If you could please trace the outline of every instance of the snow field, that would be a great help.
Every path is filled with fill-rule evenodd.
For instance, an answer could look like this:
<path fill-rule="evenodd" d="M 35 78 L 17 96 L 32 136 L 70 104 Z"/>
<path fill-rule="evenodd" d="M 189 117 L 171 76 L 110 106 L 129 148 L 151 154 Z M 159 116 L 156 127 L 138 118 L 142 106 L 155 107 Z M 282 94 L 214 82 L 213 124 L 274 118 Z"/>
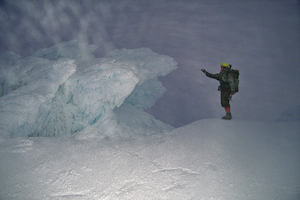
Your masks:
<path fill-rule="evenodd" d="M 299 123 L 278 123 L 256 122 L 234 120 L 229 122 L 218 119 L 207 119 L 198 121 L 167 133 L 134 139 L 113 140 L 61 138 L 21 138 L 9 139 L 0 144 L 0 179 L 0 195 L 1 199 L 104 199 L 211 199 L 215 200 L 230 199 L 250 200 L 257 199 L 287 199 L 296 200 L 299 195 L 300 182 L 299 171 L 300 167 L 299 156 L 300 148 L 298 131 L 300 127 Z"/>

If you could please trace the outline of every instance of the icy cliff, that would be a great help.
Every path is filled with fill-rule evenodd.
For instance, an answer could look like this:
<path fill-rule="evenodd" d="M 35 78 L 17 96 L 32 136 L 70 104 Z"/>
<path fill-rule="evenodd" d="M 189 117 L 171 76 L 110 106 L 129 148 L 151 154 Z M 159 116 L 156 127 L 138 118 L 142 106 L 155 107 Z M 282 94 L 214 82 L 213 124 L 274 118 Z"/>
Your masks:
<path fill-rule="evenodd" d="M 133 137 L 137 135 L 147 135 L 159 132 L 170 131 L 172 127 L 160 121 L 142 110 L 151 107 L 154 103 L 166 90 L 157 79 L 158 76 L 165 76 L 176 68 L 177 63 L 170 57 L 157 54 L 146 48 L 131 50 L 124 49 L 112 51 L 103 58 L 95 58 L 91 53 L 97 48 L 92 45 L 83 44 L 73 41 L 71 42 L 58 44 L 50 48 L 37 51 L 31 57 L 21 58 L 12 52 L 6 52 L 0 56 L 0 134 L 1 138 L 14 137 L 41 136 L 70 136 L 75 134 L 77 138 L 98 137 Z"/>

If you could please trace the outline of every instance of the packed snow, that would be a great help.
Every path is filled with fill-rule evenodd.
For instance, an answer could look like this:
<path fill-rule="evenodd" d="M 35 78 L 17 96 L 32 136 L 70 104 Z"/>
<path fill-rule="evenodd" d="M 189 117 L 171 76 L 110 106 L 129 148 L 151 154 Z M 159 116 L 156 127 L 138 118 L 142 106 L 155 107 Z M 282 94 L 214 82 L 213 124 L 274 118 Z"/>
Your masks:
<path fill-rule="evenodd" d="M 247 200 L 260 199 L 296 200 L 300 198 L 300 134 L 300 123 L 296 120 L 282 120 L 285 122 L 259 122 L 240 120 L 224 121 L 220 119 L 204 119 L 176 129 L 156 119 L 144 110 L 152 106 L 155 102 L 166 90 L 158 80 L 157 76 L 165 76 L 176 68 L 177 63 L 171 57 L 158 54 L 147 48 L 135 49 L 122 49 L 113 51 L 102 58 L 95 58 L 92 53 L 96 46 L 71 41 L 67 43 L 61 43 L 47 49 L 39 50 L 30 57 L 22 58 L 11 51 L 1 54 L 0 143 L 0 199 L 7 200 L 74 199 L 159 199 Z"/>
<path fill-rule="evenodd" d="M 298 200 L 300 196 L 300 161 L 299 157 L 300 149 L 299 123 L 293 122 L 274 123 L 270 122 L 255 122 L 238 120 L 226 121 L 219 119 L 207 119 L 198 121 L 170 132 L 132 139 L 112 140 L 108 139 L 104 140 L 92 138 L 86 139 L 64 138 L 55 137 L 49 138 L 39 137 L 6 139 L 5 142 L 0 143 L 0 199 L 7 200 L 74 199 L 123 199 L 154 199 L 183 200 L 187 199 L 198 200 L 230 200 L 234 199 L 243 200 Z"/>

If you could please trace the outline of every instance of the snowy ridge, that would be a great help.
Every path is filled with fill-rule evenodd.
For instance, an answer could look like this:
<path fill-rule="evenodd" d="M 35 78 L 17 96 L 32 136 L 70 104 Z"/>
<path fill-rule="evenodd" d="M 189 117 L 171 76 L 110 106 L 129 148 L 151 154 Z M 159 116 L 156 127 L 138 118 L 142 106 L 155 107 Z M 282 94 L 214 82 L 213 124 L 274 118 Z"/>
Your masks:
<path fill-rule="evenodd" d="M 171 57 L 159 55 L 146 48 L 134 50 L 115 50 L 103 58 L 96 58 L 91 54 L 96 48 L 92 45 L 88 45 L 70 41 L 72 42 L 59 44 L 47 49 L 39 50 L 30 57 L 22 59 L 12 53 L 1 54 L 0 80 L 1 84 L 0 92 L 2 95 L 0 99 L 0 134 L 2 138 L 32 136 L 70 136 L 76 133 L 80 136 L 81 131 L 90 126 L 100 138 L 109 137 L 122 137 L 123 127 L 119 125 L 124 123 L 119 121 L 125 117 L 118 117 L 115 113 L 122 113 L 121 107 L 117 112 L 113 109 L 124 106 L 133 110 L 134 115 L 129 117 L 134 118 L 136 122 L 131 121 L 129 125 L 124 125 L 127 133 L 125 137 L 132 137 L 136 134 L 141 135 L 148 135 L 157 132 L 171 131 L 172 127 L 157 120 L 148 114 L 141 111 L 152 106 L 157 99 L 164 93 L 165 89 L 157 79 L 158 76 L 165 76 L 176 68 L 177 63 Z M 137 128 L 141 125 L 144 131 L 129 131 L 129 127 Z"/>

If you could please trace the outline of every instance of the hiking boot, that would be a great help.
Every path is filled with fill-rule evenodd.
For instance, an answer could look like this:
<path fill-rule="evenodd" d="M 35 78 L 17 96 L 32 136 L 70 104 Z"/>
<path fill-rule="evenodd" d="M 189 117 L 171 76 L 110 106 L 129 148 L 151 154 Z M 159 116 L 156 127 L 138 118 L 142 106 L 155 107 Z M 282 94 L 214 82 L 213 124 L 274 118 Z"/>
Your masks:
<path fill-rule="evenodd" d="M 223 118 L 222 116 L 222 119 L 227 120 L 231 120 L 232 118 L 232 117 L 231 113 L 227 113 Z"/>

